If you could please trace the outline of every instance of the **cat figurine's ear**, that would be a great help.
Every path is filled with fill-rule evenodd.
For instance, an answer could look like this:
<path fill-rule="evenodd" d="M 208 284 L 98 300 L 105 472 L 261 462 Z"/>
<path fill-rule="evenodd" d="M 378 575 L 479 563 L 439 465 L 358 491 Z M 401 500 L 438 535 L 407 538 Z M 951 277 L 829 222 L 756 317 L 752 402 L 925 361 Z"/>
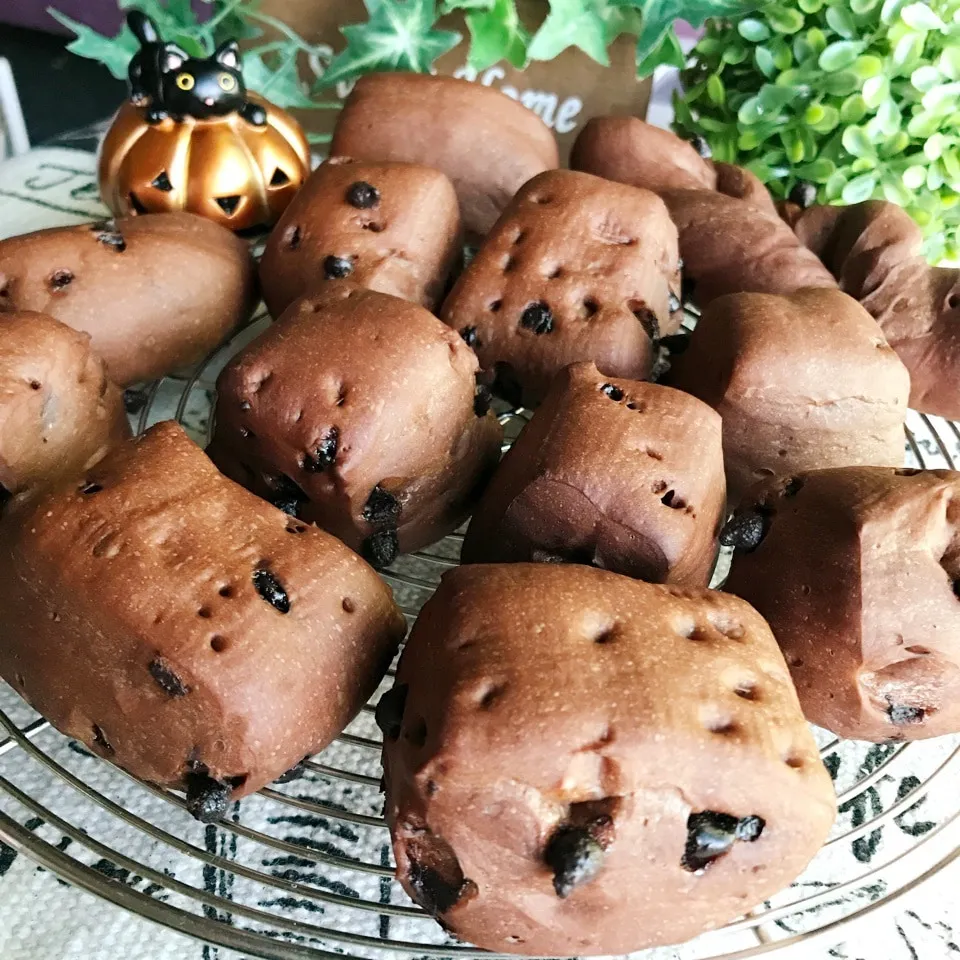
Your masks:
<path fill-rule="evenodd" d="M 240 56 L 238 44 L 236 40 L 226 40 L 214 51 L 214 59 L 220 64 L 226 68 L 235 70 L 240 68 Z"/>
<path fill-rule="evenodd" d="M 189 57 L 186 51 L 172 43 L 166 43 L 161 54 L 161 71 L 165 73 L 177 70 L 185 64 Z"/>

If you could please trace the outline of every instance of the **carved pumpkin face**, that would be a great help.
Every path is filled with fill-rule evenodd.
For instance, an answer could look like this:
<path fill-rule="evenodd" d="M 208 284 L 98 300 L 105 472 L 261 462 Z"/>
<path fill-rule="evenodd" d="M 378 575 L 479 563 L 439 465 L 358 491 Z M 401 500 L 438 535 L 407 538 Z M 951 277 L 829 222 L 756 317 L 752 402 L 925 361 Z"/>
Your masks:
<path fill-rule="evenodd" d="M 168 117 L 153 125 L 146 122 L 143 109 L 125 101 L 116 116 L 102 146 L 99 161 L 99 181 L 102 199 L 116 216 L 152 212 L 186 211 L 201 215 L 234 230 L 273 225 L 302 184 L 310 169 L 309 147 L 300 125 L 287 113 L 250 93 L 247 98 L 267 111 L 267 124 L 255 127 L 236 112 L 200 120 L 188 116 L 178 120 Z"/>

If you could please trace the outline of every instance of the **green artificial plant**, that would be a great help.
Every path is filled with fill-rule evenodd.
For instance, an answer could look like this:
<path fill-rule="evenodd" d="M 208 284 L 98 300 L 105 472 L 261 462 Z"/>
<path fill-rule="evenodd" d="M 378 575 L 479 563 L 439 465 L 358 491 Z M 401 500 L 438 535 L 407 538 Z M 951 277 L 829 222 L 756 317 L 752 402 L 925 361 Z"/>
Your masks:
<path fill-rule="evenodd" d="M 716 159 L 745 165 L 762 179 L 776 196 L 785 197 L 799 179 L 815 183 L 820 202 L 850 204 L 877 197 L 903 205 L 925 230 L 927 254 L 932 261 L 960 255 L 960 0 L 798 0 L 770 3 L 748 16 L 710 22 L 683 75 L 684 93 L 675 100 L 677 131 L 707 137 Z"/>

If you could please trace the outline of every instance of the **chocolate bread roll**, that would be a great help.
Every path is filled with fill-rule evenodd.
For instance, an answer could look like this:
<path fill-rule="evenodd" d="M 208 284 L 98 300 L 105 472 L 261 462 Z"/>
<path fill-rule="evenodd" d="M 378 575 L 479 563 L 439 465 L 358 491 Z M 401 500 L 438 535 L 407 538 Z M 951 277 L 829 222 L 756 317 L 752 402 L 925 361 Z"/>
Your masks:
<path fill-rule="evenodd" d="M 842 737 L 869 741 L 912 740 L 960 732 L 960 510 L 960 473 L 874 467 L 853 467 L 814 471 L 758 485 L 748 493 L 725 531 L 725 539 L 738 546 L 726 588 L 748 600 L 766 617 L 788 661 L 806 718 Z"/>
<path fill-rule="evenodd" d="M 345 156 L 367 161 L 402 161 L 432 166 L 446 174 L 456 187 L 465 228 L 473 234 L 484 236 L 522 184 L 538 173 L 559 166 L 558 148 L 551 131 L 535 113 L 494 88 L 450 77 L 413 73 L 376 73 L 361 77 L 346 101 L 335 128 L 330 153 L 332 157 Z"/>
<path fill-rule="evenodd" d="M 727 296 L 711 303 L 691 337 L 689 349 L 676 360 L 669 382 L 715 407 L 723 420 L 723 441 L 728 488 L 735 502 L 758 479 L 835 466 L 864 465 L 901 465 L 904 458 L 904 425 L 910 377 L 875 322 L 855 300 L 836 290 L 808 289 L 785 296 L 752 293 Z"/>
<path fill-rule="evenodd" d="M 543 398 L 555 374 L 574 361 L 593 360 L 604 374 L 641 380 L 649 374 L 658 336 L 675 332 L 681 323 L 679 262 L 675 229 L 664 204 L 654 194 L 571 171 L 549 171 L 533 179 L 521 188 L 443 305 L 441 316 L 475 349 L 487 378 L 495 381 L 495 389 L 512 401 L 534 406 Z"/>
<path fill-rule="evenodd" d="M 110 448 L 129 436 L 129 425 L 125 415 L 121 391 L 107 379 L 102 361 L 90 350 L 90 338 L 39 312 L 0 313 L 0 505 L 13 494 L 72 475 L 79 475 L 102 459 Z"/>
<path fill-rule="evenodd" d="M 770 629 L 751 607 L 722 593 L 652 585 L 579 565 L 513 564 L 458 567 L 448 573 L 419 616 L 399 665 L 396 685 L 377 708 L 384 739 L 387 820 L 391 827 L 398 877 L 409 894 L 459 937 L 495 951 L 552 956 L 621 954 L 658 944 L 677 943 L 739 916 L 795 879 L 820 847 L 834 819 L 835 796 Z"/>
<path fill-rule="evenodd" d="M 281 319 L 229 363 L 219 378 L 215 434 L 209 452 L 220 468 L 229 476 L 303 520 L 315 523 L 335 534 L 378 567 L 390 565 L 399 553 L 414 550 L 453 531 L 468 515 L 499 458 L 501 429 L 484 393 L 476 390 L 477 359 L 455 333 L 418 305 L 344 283 L 321 287 L 290 306 Z"/>
<path fill-rule="evenodd" d="M 186 788 L 189 809 L 202 820 L 219 819 L 231 800 L 257 790 L 333 739 L 360 709 L 384 673 L 405 629 L 388 588 L 364 562 L 332 537 L 287 516 L 224 478 L 176 424 L 164 423 L 117 449 L 85 476 L 39 498 L 21 498 L 10 505 L 0 527 L 0 605 L 5 615 L 0 647 L 0 674 L 63 732 L 147 782 Z"/>
<path fill-rule="evenodd" d="M 440 300 L 454 262 L 460 253 L 460 221 L 456 194 L 450 181 L 439 171 L 419 165 L 400 163 L 362 163 L 335 157 L 314 171 L 281 217 L 269 239 L 260 266 L 261 287 L 268 309 L 275 318 L 311 287 L 324 281 L 348 277 L 360 286 L 408 299 L 432 310 Z"/>
<path fill-rule="evenodd" d="M 720 416 L 691 395 L 667 387 L 601 376 L 592 362 L 573 364 L 557 376 L 545 400 L 504 459 L 477 507 L 463 546 L 463 562 L 581 562 L 649 581 L 706 587 L 716 555 L 718 534 L 726 503 Z"/>
<path fill-rule="evenodd" d="M 229 230 L 199 216 L 183 213 L 145 215 L 44 230 L 0 241 L 0 311 L 39 311 L 91 336 L 92 347 L 105 360 L 110 378 L 120 385 L 155 379 L 202 359 L 251 315 L 255 302 L 255 268 L 247 243 Z"/>
<path fill-rule="evenodd" d="M 839 281 L 841 289 L 857 299 L 875 319 L 911 374 L 910 407 L 924 412 L 960 420 L 960 269 L 931 267 L 923 256 L 921 229 L 903 209 L 889 202 L 873 200 L 847 207 L 818 206 L 794 216 L 794 228 L 800 240 L 825 261 Z"/>
<path fill-rule="evenodd" d="M 582 131 L 573 150 L 571 165 L 576 169 L 651 190 L 661 195 L 677 228 L 686 290 L 701 309 L 721 295 L 740 292 L 791 293 L 807 286 L 836 287 L 836 283 L 822 263 L 800 244 L 787 225 L 781 221 L 768 191 L 749 170 L 726 164 L 714 164 L 700 157 L 692 147 L 673 134 L 632 117 L 606 117 L 593 119 Z"/>

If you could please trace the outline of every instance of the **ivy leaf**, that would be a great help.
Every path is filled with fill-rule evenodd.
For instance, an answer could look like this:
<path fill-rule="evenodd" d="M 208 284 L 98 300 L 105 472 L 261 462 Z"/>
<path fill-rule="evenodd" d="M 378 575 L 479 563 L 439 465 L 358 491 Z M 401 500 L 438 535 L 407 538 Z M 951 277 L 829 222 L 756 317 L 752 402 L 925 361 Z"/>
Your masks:
<path fill-rule="evenodd" d="M 609 65 L 607 50 L 607 24 L 603 16 L 607 6 L 606 0 L 550 0 L 550 12 L 529 46 L 528 53 L 532 60 L 551 60 L 571 46 L 578 47 L 594 60 L 605 66 Z"/>
<path fill-rule="evenodd" d="M 643 60 L 638 62 L 636 69 L 637 77 L 642 79 L 652 74 L 657 67 L 663 65 L 676 67 L 681 70 L 685 65 L 686 58 L 678 38 L 673 28 L 670 28 L 659 45 Z"/>
<path fill-rule="evenodd" d="M 55 19 L 74 33 L 77 37 L 67 45 L 67 50 L 79 56 L 101 62 L 115 78 L 123 80 L 127 79 L 129 60 L 139 48 L 139 44 L 127 26 L 113 39 L 98 33 L 91 28 L 49 7 L 47 12 Z"/>
<path fill-rule="evenodd" d="M 708 18 L 723 18 L 746 13 L 757 7 L 760 3 L 749 0 L 612 0 L 614 5 L 633 7 L 640 12 L 642 19 L 641 27 L 637 40 L 636 63 L 641 64 L 659 47 L 676 19 L 683 19 L 694 27 L 701 27 Z"/>
<path fill-rule="evenodd" d="M 349 25 L 339 28 L 347 41 L 347 47 L 335 56 L 319 81 L 318 86 L 325 87 L 375 71 L 403 71 L 428 72 L 435 60 L 458 44 L 462 38 L 458 32 L 432 29 L 437 17 L 435 0 L 364 0 L 370 18 L 366 23 Z"/>
<path fill-rule="evenodd" d="M 441 14 L 445 15 L 450 13 L 455 10 L 470 11 L 490 11 L 497 5 L 495 0 L 442 0 L 440 8 Z"/>
<path fill-rule="evenodd" d="M 282 108 L 308 108 L 320 106 L 309 98 L 303 87 L 299 75 L 295 50 L 280 57 L 278 66 L 274 68 L 269 67 L 261 54 L 255 51 L 246 52 L 243 57 L 243 75 L 247 87 L 271 101 L 275 105 Z"/>
<path fill-rule="evenodd" d="M 472 10 L 466 13 L 466 22 L 471 35 L 470 51 L 468 61 L 471 67 L 482 70 L 502 60 L 506 60 L 520 70 L 528 63 L 528 45 L 531 37 L 519 19 L 514 0 L 496 0 L 489 10 Z"/>

